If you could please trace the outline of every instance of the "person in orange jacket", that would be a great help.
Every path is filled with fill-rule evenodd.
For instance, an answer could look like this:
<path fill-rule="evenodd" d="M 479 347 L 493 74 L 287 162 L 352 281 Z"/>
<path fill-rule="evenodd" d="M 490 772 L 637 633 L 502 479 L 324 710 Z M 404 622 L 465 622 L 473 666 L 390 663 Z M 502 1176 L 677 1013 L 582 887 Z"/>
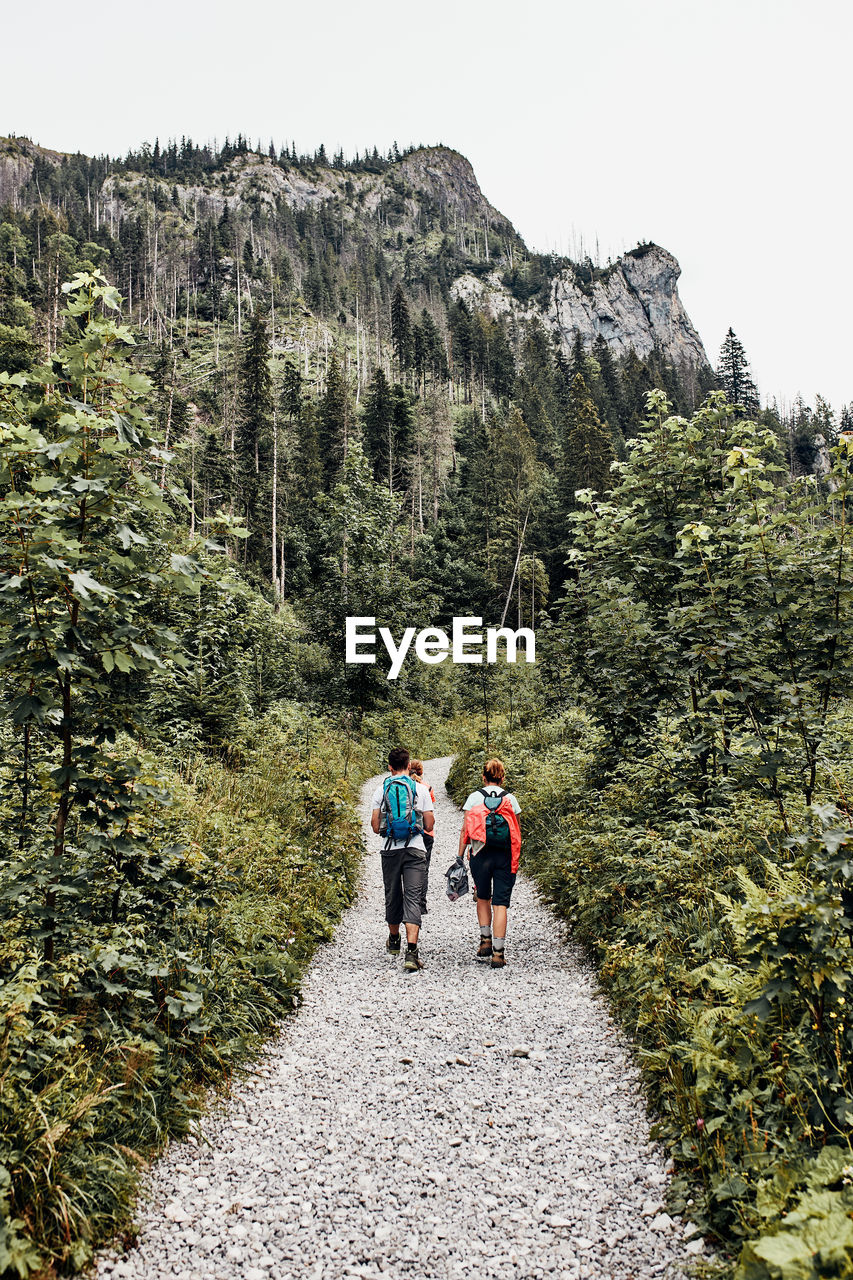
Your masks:
<path fill-rule="evenodd" d="M 483 786 L 469 795 L 463 806 L 465 816 L 459 842 L 459 856 L 469 853 L 469 864 L 477 895 L 477 913 L 480 930 L 480 943 L 476 958 L 482 962 L 490 962 L 492 968 L 504 968 L 507 914 L 518 869 L 521 848 L 520 807 L 515 796 L 504 789 L 505 765 L 495 757 L 484 764 Z"/>

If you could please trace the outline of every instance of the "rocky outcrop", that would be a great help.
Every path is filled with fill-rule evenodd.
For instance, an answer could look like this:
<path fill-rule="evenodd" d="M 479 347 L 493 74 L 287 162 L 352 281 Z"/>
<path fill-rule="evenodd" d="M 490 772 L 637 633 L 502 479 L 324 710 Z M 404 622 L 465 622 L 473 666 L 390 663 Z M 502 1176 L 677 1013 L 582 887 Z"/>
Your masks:
<path fill-rule="evenodd" d="M 400 172 L 418 194 L 425 197 L 435 205 L 455 210 L 459 218 L 467 223 L 484 225 L 490 232 L 509 237 L 520 245 L 520 239 L 508 219 L 492 206 L 483 194 L 470 163 L 462 154 L 446 147 L 438 146 L 419 149 L 403 158 L 398 167 Z"/>
<path fill-rule="evenodd" d="M 652 243 L 628 253 L 604 271 L 595 273 L 592 281 L 581 280 L 571 267 L 566 267 L 552 280 L 547 300 L 520 304 L 495 271 L 483 280 L 467 273 L 453 283 L 452 293 L 470 306 L 479 306 L 494 316 L 512 315 L 519 319 L 539 318 L 550 328 L 567 354 L 579 332 L 589 346 L 600 334 L 616 357 L 626 354 L 632 347 L 640 358 L 649 354 L 656 345 L 676 365 L 704 366 L 709 363 L 700 337 L 692 325 L 676 290 L 681 267 L 671 253 Z"/>
<path fill-rule="evenodd" d="M 36 145 L 26 138 L 0 138 L 0 206 L 8 205 L 14 208 L 19 207 L 22 192 L 31 179 L 35 166 L 35 160 L 37 156 L 43 157 L 56 165 L 62 161 L 62 153 L 47 150 Z"/>
<path fill-rule="evenodd" d="M 697 367 L 709 364 L 702 343 L 683 307 L 676 288 L 681 269 L 673 255 L 655 244 L 641 245 L 602 270 L 565 263 L 528 302 L 508 284 L 510 272 L 529 257 L 526 248 L 510 222 L 484 198 L 469 160 L 449 147 L 421 147 L 379 172 L 355 172 L 324 164 L 286 166 L 256 152 L 238 155 L 197 181 L 180 183 L 164 176 L 121 171 L 108 174 L 99 191 L 92 193 L 96 222 L 107 221 L 114 233 L 126 217 L 159 209 L 163 235 L 171 241 L 188 237 L 198 220 L 242 210 L 244 223 L 261 210 L 274 219 L 284 204 L 297 211 L 334 202 L 336 220 L 371 227 L 390 263 L 401 249 L 424 261 L 452 246 L 445 259 L 450 273 L 459 272 L 451 285 L 452 295 L 491 314 L 521 321 L 542 320 L 567 352 L 579 332 L 589 344 L 601 335 L 617 357 L 632 348 L 643 358 L 656 346 L 675 364 Z M 0 139 L 0 203 L 20 207 L 39 199 L 31 181 L 36 157 L 58 165 L 64 157 L 23 139 Z"/>
<path fill-rule="evenodd" d="M 196 220 L 200 217 L 221 217 L 227 207 L 231 211 L 250 204 L 274 212 L 278 201 L 283 200 L 295 209 L 321 204 L 340 195 L 341 182 L 307 178 L 296 171 L 284 169 L 266 158 L 255 155 L 240 155 L 224 165 L 217 182 L 187 184 L 169 181 L 149 175 L 121 173 L 108 175 L 102 185 L 99 197 L 107 217 L 123 217 L 154 195 L 154 188 L 159 187 L 164 201 L 168 203 L 176 192 L 181 211 Z"/>

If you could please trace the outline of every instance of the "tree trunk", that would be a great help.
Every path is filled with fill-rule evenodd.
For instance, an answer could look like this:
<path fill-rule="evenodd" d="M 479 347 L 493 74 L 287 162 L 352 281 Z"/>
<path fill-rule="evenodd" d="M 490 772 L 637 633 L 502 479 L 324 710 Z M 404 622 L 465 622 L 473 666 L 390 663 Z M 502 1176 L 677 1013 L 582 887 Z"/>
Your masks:
<path fill-rule="evenodd" d="M 61 686 L 63 716 L 60 727 L 60 734 L 62 745 L 62 782 L 54 825 L 54 845 L 53 849 L 54 865 L 60 870 L 64 860 L 66 827 L 71 804 L 72 733 L 71 726 L 71 677 L 69 673 L 63 680 Z M 55 922 L 53 915 L 56 905 L 55 885 L 52 881 L 48 886 L 45 897 L 45 905 L 49 930 L 44 943 L 44 960 L 50 964 L 55 959 Z"/>
<path fill-rule="evenodd" d="M 271 527 L 271 573 L 272 583 L 275 595 L 278 596 L 277 569 L 276 559 L 277 555 L 277 484 L 278 462 L 278 437 L 275 410 L 273 416 L 273 457 L 272 480 Z"/>
<path fill-rule="evenodd" d="M 419 531 L 422 536 L 424 532 L 423 501 L 422 478 L 421 453 L 421 445 L 419 439 L 418 444 L 417 458 L 418 462 L 418 501 L 419 523 Z"/>
<path fill-rule="evenodd" d="M 170 444 L 170 436 L 174 393 L 176 374 L 176 365 L 177 357 L 173 355 L 172 373 L 169 390 L 169 395 L 165 433 L 164 447 L 167 452 Z M 161 489 L 165 487 L 166 475 L 166 460 L 164 459 L 161 469 L 160 485 Z"/>

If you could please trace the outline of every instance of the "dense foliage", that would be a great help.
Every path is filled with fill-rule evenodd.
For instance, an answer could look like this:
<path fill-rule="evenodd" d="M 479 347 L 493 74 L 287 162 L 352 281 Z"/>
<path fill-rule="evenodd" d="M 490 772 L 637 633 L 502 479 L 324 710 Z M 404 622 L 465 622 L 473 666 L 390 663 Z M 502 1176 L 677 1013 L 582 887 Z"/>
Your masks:
<path fill-rule="evenodd" d="M 220 542 L 186 533 L 187 496 L 162 480 L 170 458 L 144 410 L 152 384 L 126 360 L 134 335 L 114 318 L 116 292 L 98 276 L 80 275 L 69 285 L 63 346 L 43 368 L 0 377 L 2 405 L 2 602 L 5 646 L 0 661 L 6 707 L 0 787 L 0 889 L 6 925 L 0 955 L 0 1271 L 26 1276 L 51 1264 L 64 1271 L 84 1265 L 96 1244 L 128 1220 L 128 1194 L 145 1159 L 170 1134 L 186 1132 L 200 1105 L 203 1086 L 231 1073 L 252 1046 L 296 1000 L 301 969 L 352 897 L 362 843 L 354 812 L 355 788 L 402 733 L 417 733 L 423 753 L 446 749 L 441 727 L 421 725 L 415 715 L 332 720 L 287 696 L 310 680 L 316 659 L 290 610 L 276 610 L 236 572 Z M 206 523 L 234 548 L 247 540 L 224 511 Z M 350 526 L 353 562 L 361 568 L 358 530 Z"/>
<path fill-rule="evenodd" d="M 853 964 L 853 830 L 850 826 L 851 634 L 850 452 L 843 441 L 824 489 L 811 482 L 779 487 L 774 438 L 715 396 L 690 421 L 670 416 L 664 399 L 651 395 L 649 421 L 605 499 L 585 494 L 576 517 L 567 594 L 551 632 L 570 707 L 526 731 L 497 739 L 522 804 L 527 866 L 579 937 L 594 950 L 610 998 L 634 1037 L 661 1134 L 677 1162 L 671 1202 L 719 1241 L 741 1280 L 853 1274 L 853 1077 Z M 477 776 L 483 748 L 461 753 L 453 777 L 461 793 Z"/>

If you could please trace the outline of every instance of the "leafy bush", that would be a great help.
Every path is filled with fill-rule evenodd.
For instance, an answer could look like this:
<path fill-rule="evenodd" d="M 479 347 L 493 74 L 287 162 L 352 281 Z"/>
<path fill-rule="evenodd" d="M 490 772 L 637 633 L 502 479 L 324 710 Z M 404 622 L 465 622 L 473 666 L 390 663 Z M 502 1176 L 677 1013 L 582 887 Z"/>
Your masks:
<path fill-rule="evenodd" d="M 360 741 L 347 745 L 326 723 L 287 705 L 246 726 L 233 751 L 239 768 L 199 755 L 184 763 L 179 774 L 158 778 L 149 757 L 137 761 L 139 778 L 153 789 L 168 786 L 173 806 L 166 810 L 154 798 L 138 820 L 148 829 L 149 868 L 139 898 L 129 894 L 119 923 L 86 912 L 54 965 L 46 964 L 14 903 L 17 880 L 7 866 L 0 871 L 0 887 L 10 919 L 0 953 L 0 1194 L 6 1221 L 0 1236 L 0 1268 L 25 1277 L 51 1263 L 64 1272 L 86 1264 L 96 1244 L 128 1223 L 128 1202 L 141 1165 L 169 1136 L 185 1132 L 202 1106 L 204 1087 L 228 1076 L 296 999 L 301 973 L 318 943 L 328 937 L 355 889 L 361 845 L 352 789 L 373 767 L 373 752 Z"/>
<path fill-rule="evenodd" d="M 508 764 L 508 782 L 522 802 L 523 864 L 598 961 L 600 976 L 618 1015 L 633 1036 L 659 1131 L 677 1161 L 671 1201 L 740 1258 L 738 1280 L 852 1273 L 853 1255 L 843 1231 L 829 1267 L 831 1238 L 850 1201 L 849 1172 L 829 1175 L 853 1165 L 850 1137 L 853 1118 L 853 1017 L 850 1010 L 852 919 L 845 911 L 853 869 L 853 832 L 834 808 L 797 816 L 805 834 L 788 838 L 773 803 L 742 798 L 712 814 L 691 809 L 690 796 L 673 794 L 665 734 L 656 739 L 657 752 L 600 777 L 600 732 L 577 710 L 492 745 Z M 484 754 L 480 743 L 459 755 L 450 783 L 460 794 L 478 779 Z"/>

